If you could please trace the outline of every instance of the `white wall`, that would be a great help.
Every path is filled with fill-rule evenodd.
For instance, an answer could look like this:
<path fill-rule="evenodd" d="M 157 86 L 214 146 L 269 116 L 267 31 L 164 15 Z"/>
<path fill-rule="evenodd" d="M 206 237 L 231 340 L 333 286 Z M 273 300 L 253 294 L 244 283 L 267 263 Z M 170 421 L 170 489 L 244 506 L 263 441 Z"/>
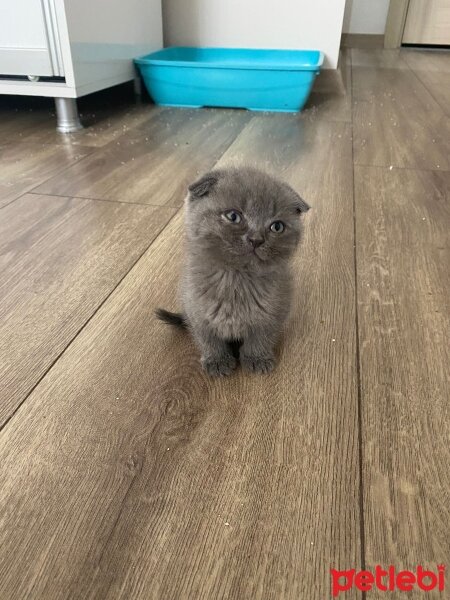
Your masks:
<path fill-rule="evenodd" d="M 163 0 L 164 29 L 165 45 L 184 45 L 265 48 L 317 49 L 324 51 L 326 57 L 325 67 L 336 68 L 339 49 L 345 0 Z"/>
<path fill-rule="evenodd" d="M 344 18 L 343 33 L 366 34 L 384 34 L 385 30 L 386 21 L 390 0 L 347 0 L 345 10 Z"/>

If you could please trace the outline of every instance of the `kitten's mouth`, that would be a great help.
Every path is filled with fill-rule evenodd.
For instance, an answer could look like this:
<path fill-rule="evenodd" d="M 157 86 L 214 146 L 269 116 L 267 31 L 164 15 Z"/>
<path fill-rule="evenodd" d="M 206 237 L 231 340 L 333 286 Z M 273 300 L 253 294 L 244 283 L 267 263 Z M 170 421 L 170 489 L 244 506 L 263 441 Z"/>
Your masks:
<path fill-rule="evenodd" d="M 250 253 L 250 255 L 253 255 L 257 257 L 259 259 L 257 260 L 263 261 L 264 259 L 264 257 L 259 253 L 257 248 L 254 248 Z"/>
<path fill-rule="evenodd" d="M 261 253 L 260 248 L 252 248 L 246 247 L 244 248 L 230 248 L 230 253 L 240 257 L 251 261 L 255 256 L 258 262 L 265 262 L 266 258 L 265 253 Z"/>

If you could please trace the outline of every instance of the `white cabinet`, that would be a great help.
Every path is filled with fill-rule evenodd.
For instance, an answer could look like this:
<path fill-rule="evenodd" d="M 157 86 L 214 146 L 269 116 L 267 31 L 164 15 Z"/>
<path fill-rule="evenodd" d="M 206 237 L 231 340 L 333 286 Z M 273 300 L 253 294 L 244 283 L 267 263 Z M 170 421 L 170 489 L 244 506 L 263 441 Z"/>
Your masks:
<path fill-rule="evenodd" d="M 55 46 L 53 32 L 56 26 L 56 19 L 52 0 L 15 0 L 11 2 L 4 0 L 0 5 L 0 74 L 12 76 L 17 75 L 32 76 L 36 75 L 51 77 L 64 75 L 61 63 L 59 63 Z"/>
<path fill-rule="evenodd" d="M 17 94 L 51 96 L 61 99 L 72 99 L 131 80 L 136 76 L 132 58 L 162 48 L 162 29 L 161 0 L 0 0 L 0 94 Z M 66 122 L 70 113 L 75 116 L 74 102 L 58 101 L 57 106 L 58 115 L 61 111 L 66 112 Z M 70 127 L 67 121 L 60 129 Z M 73 128 L 79 125 L 74 122 Z"/>

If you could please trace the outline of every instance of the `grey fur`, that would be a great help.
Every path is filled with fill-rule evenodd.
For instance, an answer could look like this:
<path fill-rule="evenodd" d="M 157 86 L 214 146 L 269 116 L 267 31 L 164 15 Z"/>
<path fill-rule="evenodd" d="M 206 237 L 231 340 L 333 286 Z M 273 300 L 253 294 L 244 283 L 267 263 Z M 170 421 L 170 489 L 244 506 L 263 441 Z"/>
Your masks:
<path fill-rule="evenodd" d="M 289 185 L 253 168 L 228 168 L 209 173 L 189 187 L 189 193 L 185 201 L 186 229 L 186 261 L 181 283 L 181 289 L 184 315 L 159 314 L 160 318 L 173 324 L 179 318 L 188 326 L 200 350 L 202 367 L 211 375 L 229 375 L 235 368 L 237 363 L 229 343 L 238 339 L 241 343 L 239 357 L 242 366 L 250 372 L 267 373 L 275 367 L 275 346 L 279 338 L 290 307 L 291 279 L 289 260 L 298 245 L 301 235 L 300 213 L 306 212 L 310 208 Z M 224 214 L 231 210 L 239 211 L 242 218 L 240 223 L 229 222 Z M 273 232 L 269 228 L 274 221 L 282 221 L 286 227 L 282 233 Z"/>

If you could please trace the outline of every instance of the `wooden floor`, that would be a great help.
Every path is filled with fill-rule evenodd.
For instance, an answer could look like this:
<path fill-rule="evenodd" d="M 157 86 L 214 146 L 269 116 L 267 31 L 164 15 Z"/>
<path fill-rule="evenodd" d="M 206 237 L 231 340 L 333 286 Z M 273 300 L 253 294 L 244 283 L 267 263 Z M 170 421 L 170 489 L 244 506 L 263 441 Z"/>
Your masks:
<path fill-rule="evenodd" d="M 331 597 L 330 569 L 374 569 L 376 564 L 404 569 L 450 563 L 449 243 L 450 219 L 450 53 L 352 49 L 341 55 L 342 84 L 339 92 L 319 83 L 302 115 L 258 114 L 228 110 L 173 110 L 102 95 L 80 102 L 86 129 L 69 137 L 55 133 L 50 103 L 1 98 L 0 114 L 0 599 L 5 600 L 323 600 Z M 211 380 L 202 373 L 191 339 L 156 322 L 151 313 L 158 304 L 175 309 L 177 280 L 182 257 L 182 200 L 187 184 L 215 165 L 246 162 L 260 166 L 288 180 L 313 207 L 305 218 L 305 241 L 295 260 L 296 286 L 294 308 L 276 371 L 266 378 L 238 373 L 225 380 Z M 355 588 L 341 598 L 363 598 Z M 370 599 L 385 598 L 385 594 L 372 590 Z M 436 591 L 426 598 L 443 598 Z"/>

